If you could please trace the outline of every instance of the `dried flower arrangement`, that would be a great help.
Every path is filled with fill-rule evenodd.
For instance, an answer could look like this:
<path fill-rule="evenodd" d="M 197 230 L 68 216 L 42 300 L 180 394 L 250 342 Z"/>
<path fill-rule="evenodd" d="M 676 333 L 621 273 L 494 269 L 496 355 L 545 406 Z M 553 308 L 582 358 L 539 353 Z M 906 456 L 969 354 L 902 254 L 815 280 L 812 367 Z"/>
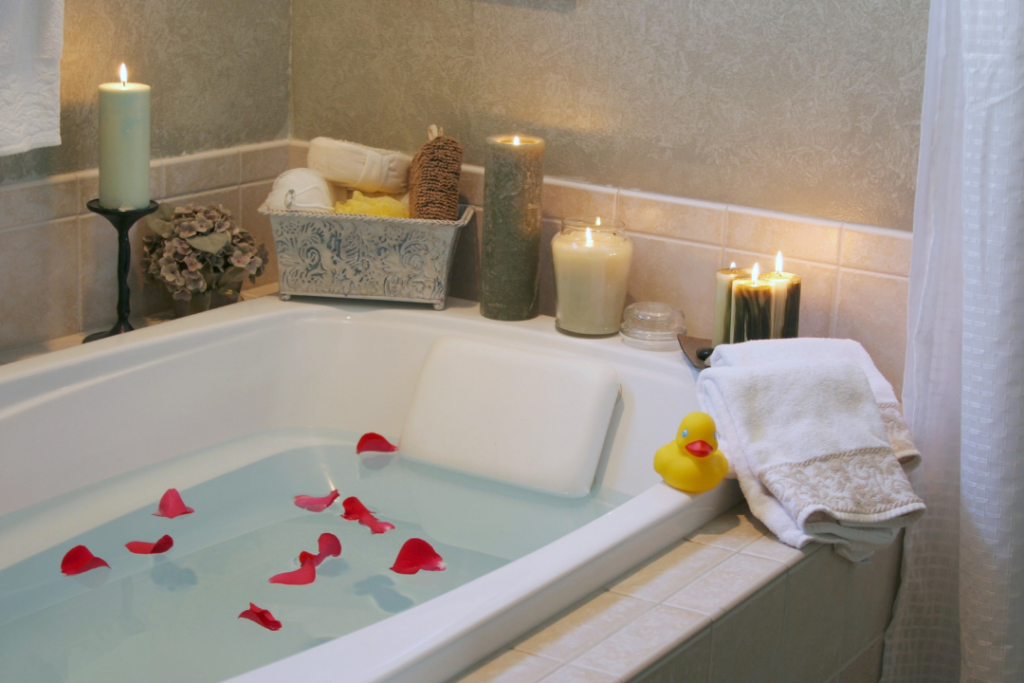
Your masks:
<path fill-rule="evenodd" d="M 209 293 L 216 293 L 236 301 L 243 281 L 247 276 L 252 283 L 265 271 L 268 255 L 265 245 L 256 246 L 254 236 L 239 227 L 229 211 L 222 206 L 193 206 L 177 207 L 171 204 L 161 204 L 157 212 L 148 217 L 148 225 L 153 234 L 144 237 L 142 266 L 147 279 L 163 284 L 176 302 L 188 302 L 195 297 L 209 298 Z"/>

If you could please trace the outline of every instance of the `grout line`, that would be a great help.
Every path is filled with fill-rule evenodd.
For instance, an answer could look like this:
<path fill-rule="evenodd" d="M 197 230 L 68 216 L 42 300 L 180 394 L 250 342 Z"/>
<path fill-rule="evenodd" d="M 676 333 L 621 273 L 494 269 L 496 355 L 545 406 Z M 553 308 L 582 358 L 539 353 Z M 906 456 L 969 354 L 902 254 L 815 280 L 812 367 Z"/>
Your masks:
<path fill-rule="evenodd" d="M 723 249 L 720 245 L 707 242 L 700 242 L 673 237 L 630 230 L 626 229 L 627 235 L 673 242 L 690 246 L 700 247 L 710 249 Z"/>
<path fill-rule="evenodd" d="M 840 226 L 837 238 L 837 253 L 836 264 L 842 265 L 845 248 L 845 232 L 846 228 L 845 223 L 840 225 Z"/>
<path fill-rule="evenodd" d="M 836 275 L 836 279 L 831 306 L 830 314 L 829 337 L 834 339 L 837 333 L 838 317 L 838 305 L 840 296 L 840 292 L 842 280 L 842 268 L 839 268 Z"/>
<path fill-rule="evenodd" d="M 83 217 L 76 217 L 77 253 L 77 269 L 76 288 L 78 304 L 78 312 L 77 331 L 80 333 L 84 331 L 84 289 L 82 280 L 83 270 Z"/>

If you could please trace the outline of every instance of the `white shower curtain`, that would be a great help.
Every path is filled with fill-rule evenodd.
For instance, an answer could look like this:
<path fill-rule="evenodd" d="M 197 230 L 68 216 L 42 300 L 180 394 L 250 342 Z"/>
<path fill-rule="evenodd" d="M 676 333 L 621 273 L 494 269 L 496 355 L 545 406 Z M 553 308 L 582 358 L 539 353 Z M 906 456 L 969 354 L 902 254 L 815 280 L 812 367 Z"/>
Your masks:
<path fill-rule="evenodd" d="M 886 634 L 883 679 L 887 683 L 977 681 L 1024 682 L 1024 165 L 1024 0 L 932 0 L 925 84 L 910 293 L 904 410 L 925 459 L 913 477 L 916 490 L 929 504 L 929 514 L 906 534 L 902 579 L 893 620 Z"/>

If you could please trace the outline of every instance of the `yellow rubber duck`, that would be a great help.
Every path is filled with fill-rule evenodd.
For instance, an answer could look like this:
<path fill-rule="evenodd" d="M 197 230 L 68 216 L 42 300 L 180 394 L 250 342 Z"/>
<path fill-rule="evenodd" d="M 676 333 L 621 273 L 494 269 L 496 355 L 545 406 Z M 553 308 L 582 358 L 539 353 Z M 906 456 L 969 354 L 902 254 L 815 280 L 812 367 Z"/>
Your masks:
<path fill-rule="evenodd" d="M 717 486 L 726 475 L 728 468 L 727 458 L 718 450 L 715 423 L 710 416 L 702 412 L 692 412 L 684 417 L 680 424 L 676 440 L 658 449 L 654 458 L 654 469 L 668 485 L 685 492 L 696 493 L 707 491 Z"/>

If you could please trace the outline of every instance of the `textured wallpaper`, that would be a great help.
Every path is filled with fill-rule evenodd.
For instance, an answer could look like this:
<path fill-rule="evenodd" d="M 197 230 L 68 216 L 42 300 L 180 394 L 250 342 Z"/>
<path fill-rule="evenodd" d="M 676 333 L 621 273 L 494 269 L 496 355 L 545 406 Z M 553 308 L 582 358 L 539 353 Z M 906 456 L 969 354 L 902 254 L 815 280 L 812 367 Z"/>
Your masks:
<path fill-rule="evenodd" d="M 413 152 L 426 138 L 427 125 L 438 122 L 465 144 L 467 162 L 481 164 L 485 136 L 518 130 L 543 136 L 548 142 L 546 173 L 591 182 L 909 230 L 912 220 L 928 6 L 925 0 L 411 0 L 293 0 L 293 136 L 304 138 L 326 135 Z"/>
<path fill-rule="evenodd" d="M 97 166 L 97 88 L 100 83 L 115 80 L 120 62 L 128 63 L 130 80 L 152 85 L 152 154 L 154 158 L 287 137 L 289 110 L 289 0 L 65 0 L 64 50 L 61 65 L 61 146 L 0 158 L 0 182 L 84 169 Z"/>

